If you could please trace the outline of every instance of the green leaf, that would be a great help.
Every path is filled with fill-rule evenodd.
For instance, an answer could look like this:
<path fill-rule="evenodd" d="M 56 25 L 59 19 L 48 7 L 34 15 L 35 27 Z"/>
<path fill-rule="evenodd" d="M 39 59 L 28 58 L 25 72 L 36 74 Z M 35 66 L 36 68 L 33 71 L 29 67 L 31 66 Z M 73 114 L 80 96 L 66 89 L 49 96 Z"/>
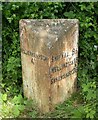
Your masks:
<path fill-rule="evenodd" d="M 2 97 L 3 101 L 7 101 L 7 94 L 3 94 Z"/>
<path fill-rule="evenodd" d="M 26 108 L 25 107 L 24 105 L 17 105 L 19 110 L 22 111 Z"/>
<path fill-rule="evenodd" d="M 89 100 L 93 98 L 94 100 L 96 97 L 96 91 L 90 90 L 89 89 L 86 99 Z"/>
<path fill-rule="evenodd" d="M 14 104 L 22 104 L 24 102 L 23 98 L 21 94 L 19 94 L 19 95 L 14 97 L 12 101 Z"/>
<path fill-rule="evenodd" d="M 90 113 L 89 112 L 86 116 L 86 118 L 89 118 L 90 117 Z"/>
<path fill-rule="evenodd" d="M 82 87 L 84 92 L 89 91 L 89 86 L 85 84 L 83 84 Z"/>
<path fill-rule="evenodd" d="M 37 113 L 34 109 L 34 111 L 30 112 L 29 113 L 30 116 L 34 118 L 35 117 L 37 117 Z"/>
<path fill-rule="evenodd" d="M 69 18 L 74 18 L 75 16 L 75 15 L 73 11 L 69 11 L 71 12 L 65 12 L 64 15 L 65 16 Z"/>
<path fill-rule="evenodd" d="M 13 109 L 13 113 L 14 117 L 18 117 L 20 113 L 18 106 L 14 106 Z"/>
<path fill-rule="evenodd" d="M 82 117 L 82 113 L 77 109 L 76 109 L 72 112 L 74 117 L 77 118 L 81 118 Z"/>

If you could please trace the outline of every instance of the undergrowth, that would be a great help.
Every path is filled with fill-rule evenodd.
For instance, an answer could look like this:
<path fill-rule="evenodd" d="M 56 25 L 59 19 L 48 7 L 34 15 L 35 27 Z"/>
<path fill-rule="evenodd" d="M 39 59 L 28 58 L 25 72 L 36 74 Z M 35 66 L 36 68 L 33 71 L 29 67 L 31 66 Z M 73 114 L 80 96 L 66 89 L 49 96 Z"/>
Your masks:
<path fill-rule="evenodd" d="M 96 84 L 98 80 L 98 57 L 97 59 L 98 51 L 98 27 L 97 23 L 98 17 L 98 2 L 92 3 L 94 2 L 84 3 L 71 3 L 57 2 L 51 3 L 53 2 L 47 2 L 39 3 L 35 2 L 31 3 L 27 2 L 23 3 L 23 2 L 18 3 L 10 2 L 12 3 L 4 2 L 6 3 L 2 3 L 2 42 L 3 46 L 2 51 L 3 49 L 2 58 L 2 78 L 0 82 L 2 81 L 2 84 L 0 86 L 1 91 L 0 98 L 0 109 L 0 116 L 4 118 L 8 118 L 31 117 L 37 118 L 39 117 L 52 118 L 56 117 L 57 118 L 64 118 L 62 117 L 69 118 L 97 118 L 98 114 L 96 112 L 96 106 L 98 106 L 98 103 L 96 97 Z M 79 20 L 79 49 L 78 72 L 78 79 L 77 77 L 78 84 L 78 88 L 76 93 L 72 95 L 73 96 L 63 103 L 57 106 L 56 106 L 55 110 L 49 113 L 43 115 L 39 113 L 35 104 L 36 103 L 31 100 L 29 100 L 23 96 L 22 81 L 22 76 L 20 52 L 19 26 L 19 20 L 22 19 L 63 19 L 61 18 L 66 19 L 75 19 L 74 18 Z"/>

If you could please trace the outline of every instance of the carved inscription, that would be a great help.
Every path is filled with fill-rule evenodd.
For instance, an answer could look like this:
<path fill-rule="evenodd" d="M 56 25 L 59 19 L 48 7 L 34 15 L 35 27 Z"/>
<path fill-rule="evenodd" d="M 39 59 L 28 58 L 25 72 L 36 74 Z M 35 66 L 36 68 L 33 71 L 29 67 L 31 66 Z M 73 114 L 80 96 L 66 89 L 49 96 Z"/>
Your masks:
<path fill-rule="evenodd" d="M 71 75 L 77 72 L 77 66 L 75 67 L 70 71 L 59 76 L 54 78 L 51 78 L 51 84 L 56 83 L 54 82 L 59 81 L 70 76 Z"/>
<path fill-rule="evenodd" d="M 59 65 L 57 65 L 50 67 L 50 70 L 49 68 L 51 83 L 51 84 L 56 83 L 54 82 L 59 81 L 67 77 L 68 77 L 77 72 L 77 67 L 78 57 L 74 57 L 74 55 L 77 54 L 78 50 L 74 48 L 73 48 L 71 52 L 70 53 L 65 51 L 63 53 L 56 56 L 52 56 L 52 57 L 51 61 L 54 62 L 55 62 L 59 60 L 59 61 L 66 58 L 67 59 L 68 58 L 72 58 L 73 57 L 75 58 L 72 60 L 70 60 L 66 62 Z M 56 76 L 58 77 L 51 77 L 51 76 L 55 75 L 55 73 L 60 71 L 72 65 L 73 65 L 75 66 L 73 66 L 74 68 L 73 69 L 65 73 L 60 74 L 62 75 L 57 76 L 57 73 Z M 52 64 L 54 65 L 56 63 Z"/>
<path fill-rule="evenodd" d="M 34 52 L 29 51 L 22 49 L 21 50 L 22 53 L 33 57 L 31 60 L 32 63 L 33 59 L 34 58 L 44 61 L 48 60 L 48 57 L 45 56 Z"/>
<path fill-rule="evenodd" d="M 72 65 L 76 65 L 75 66 L 72 70 L 67 72 L 68 73 L 64 73 L 59 76 L 55 77 L 52 78 L 51 76 L 50 78 L 51 80 L 51 84 L 56 83 L 54 82 L 59 81 L 67 77 L 68 77 L 73 74 L 77 72 L 77 65 L 78 57 L 75 57 L 73 60 L 63 63 L 62 64 L 51 67 L 50 67 L 49 71 L 50 77 L 51 75 L 52 74 L 53 74 L 60 71 L 61 70 L 68 67 Z M 78 50 L 74 48 L 73 48 L 71 53 L 69 55 L 69 53 L 64 51 L 63 53 L 56 56 L 52 56 L 50 60 L 51 62 L 55 62 L 59 60 L 67 58 L 71 58 L 74 54 L 77 54 Z M 22 49 L 21 51 L 22 53 L 27 55 L 32 56 L 31 61 L 34 65 L 34 58 L 44 61 L 48 60 L 49 58 L 48 57 L 31 51 L 29 51 Z"/>
<path fill-rule="evenodd" d="M 65 51 L 62 53 L 56 56 L 52 56 L 51 62 L 52 61 L 53 62 L 61 59 L 71 57 L 78 52 L 78 50 L 74 48 L 73 47 L 71 54 L 68 53 L 70 52 L 65 52 Z"/>
<path fill-rule="evenodd" d="M 50 73 L 54 73 L 63 69 L 70 66 L 70 65 L 77 64 L 78 58 L 77 56 L 75 59 L 74 57 L 74 60 L 64 63 L 58 66 L 51 67 L 50 69 Z"/>

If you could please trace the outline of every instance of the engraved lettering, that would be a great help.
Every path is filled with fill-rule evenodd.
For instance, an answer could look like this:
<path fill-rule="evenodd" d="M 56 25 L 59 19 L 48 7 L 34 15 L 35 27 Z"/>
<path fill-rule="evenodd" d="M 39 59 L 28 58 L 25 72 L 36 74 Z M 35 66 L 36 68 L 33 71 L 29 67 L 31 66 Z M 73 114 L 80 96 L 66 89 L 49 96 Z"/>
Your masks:
<path fill-rule="evenodd" d="M 50 68 L 50 73 L 54 73 L 63 69 L 74 64 L 75 64 L 76 67 L 77 62 L 77 58 L 78 57 L 74 58 L 74 60 L 64 63 L 58 66 L 55 66 Z"/>
<path fill-rule="evenodd" d="M 68 77 L 77 72 L 77 67 L 74 67 L 72 70 L 66 73 L 62 74 L 62 75 L 55 78 L 51 78 L 51 84 L 55 83 L 55 82 L 63 79 Z"/>
<path fill-rule="evenodd" d="M 30 51 L 27 51 L 22 48 L 21 51 L 22 53 L 33 57 L 40 60 L 44 61 L 48 60 L 48 57 L 47 57 L 43 55 L 38 54 Z M 31 59 L 32 64 L 33 63 L 33 59 Z"/>
<path fill-rule="evenodd" d="M 65 68 L 70 66 L 74 64 L 75 67 L 70 71 L 68 71 L 68 72 L 56 77 L 52 78 L 50 78 L 51 80 L 51 84 L 56 83 L 54 82 L 59 81 L 63 79 L 68 77 L 77 72 L 77 67 L 78 57 L 74 58 L 73 60 L 69 61 L 66 62 L 59 65 L 54 66 L 50 67 L 49 72 L 51 76 L 51 73 L 54 73 L 60 71 Z M 23 49 L 21 50 L 23 54 L 30 56 L 32 56 L 31 61 L 31 63 L 35 64 L 34 63 L 34 59 L 35 61 L 34 57 L 35 58 L 39 60 L 45 61 L 48 60 L 48 57 L 45 56 L 31 51 L 28 51 Z M 63 53 L 56 56 L 52 56 L 51 58 L 51 62 L 57 61 L 62 59 L 65 58 L 69 57 L 69 55 L 70 57 L 69 52 L 67 52 L 63 51 Z M 72 56 L 77 53 L 77 49 L 73 48 L 71 53 L 71 57 Z"/>
<path fill-rule="evenodd" d="M 52 62 L 54 62 L 64 58 L 68 58 L 70 56 L 69 52 L 62 51 L 64 52 L 56 56 L 52 56 L 51 61 Z M 72 56 L 77 53 L 78 50 L 74 48 L 72 50 L 71 56 Z"/>

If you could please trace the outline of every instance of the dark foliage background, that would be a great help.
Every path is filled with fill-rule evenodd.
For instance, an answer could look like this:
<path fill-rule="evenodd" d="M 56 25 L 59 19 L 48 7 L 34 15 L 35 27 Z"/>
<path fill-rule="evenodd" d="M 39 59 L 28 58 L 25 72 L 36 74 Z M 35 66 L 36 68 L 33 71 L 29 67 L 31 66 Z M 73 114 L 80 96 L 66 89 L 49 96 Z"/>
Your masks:
<path fill-rule="evenodd" d="M 2 98 L 2 117 L 21 117 L 19 116 L 26 117 L 24 116 L 29 117 L 43 117 L 41 116 L 48 117 L 57 117 L 86 118 L 95 118 L 98 116 L 96 111 L 96 107 L 98 103 L 96 95 L 97 90 L 96 89 L 96 84 L 98 81 L 98 26 L 98 2 L 92 3 L 94 2 L 84 3 L 74 3 L 66 2 L 68 3 L 60 2 L 33 2 L 31 3 L 27 2 L 13 3 L 15 2 L 10 3 L 4 2 L 6 3 L 2 3 L 2 46 L 3 44 L 2 51 L 3 49 L 2 58 L 2 77 L 3 75 L 1 87 L 2 87 Z M 78 77 L 78 89 L 76 94 L 74 95 L 67 101 L 61 105 L 57 106 L 55 111 L 46 115 L 42 115 L 42 116 L 37 112 L 34 104 L 33 104 L 31 109 L 30 106 L 32 103 L 22 96 L 23 92 L 22 91 L 22 81 L 21 66 L 20 49 L 19 28 L 19 20 L 22 19 L 59 19 L 68 19 L 66 18 L 72 19 L 79 19 L 79 53 Z M 9 104 L 9 102 L 12 106 L 11 108 Z"/>

